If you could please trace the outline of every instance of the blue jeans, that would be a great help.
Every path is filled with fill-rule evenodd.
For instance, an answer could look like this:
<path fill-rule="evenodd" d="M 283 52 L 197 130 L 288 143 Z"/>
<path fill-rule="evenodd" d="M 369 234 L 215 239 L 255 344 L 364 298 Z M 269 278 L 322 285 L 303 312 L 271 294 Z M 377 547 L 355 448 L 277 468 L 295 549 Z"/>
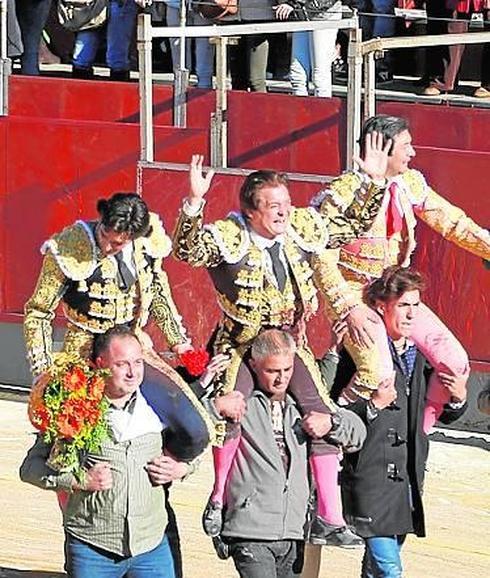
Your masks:
<path fill-rule="evenodd" d="M 160 543 L 154 550 L 130 557 L 122 557 L 90 545 L 67 534 L 66 543 L 66 570 L 70 578 L 121 578 L 125 576 L 129 578 L 175 578 L 173 560 L 166 535 Z"/>
<path fill-rule="evenodd" d="M 402 575 L 401 548 L 406 536 L 387 536 L 385 537 L 375 537 L 365 539 L 366 545 L 362 566 L 361 578 L 401 578 Z"/>
<path fill-rule="evenodd" d="M 108 21 L 106 27 L 79 31 L 76 36 L 73 61 L 73 65 L 79 68 L 90 69 L 95 59 L 103 31 L 107 29 L 107 39 L 106 62 L 110 69 L 116 71 L 126 71 L 130 69 L 129 56 L 129 50 L 134 30 L 138 8 L 134 0 L 110 0 L 108 6 Z"/>
<path fill-rule="evenodd" d="M 360 12 L 370 13 L 374 16 L 361 16 L 361 25 L 363 32 L 363 40 L 379 37 L 390 37 L 395 35 L 396 23 L 394 16 L 394 9 L 396 4 L 396 0 L 356 0 L 355 5 Z M 384 15 L 391 15 L 391 17 L 387 17 Z"/>

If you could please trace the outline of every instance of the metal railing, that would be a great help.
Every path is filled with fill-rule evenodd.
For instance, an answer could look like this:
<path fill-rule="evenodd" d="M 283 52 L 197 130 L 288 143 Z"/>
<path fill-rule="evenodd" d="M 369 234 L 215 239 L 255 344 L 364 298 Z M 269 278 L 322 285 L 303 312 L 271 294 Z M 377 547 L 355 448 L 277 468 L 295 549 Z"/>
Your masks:
<path fill-rule="evenodd" d="M 0 0 L 0 116 L 6 116 L 8 113 L 8 82 L 9 80 L 11 63 L 8 57 L 7 48 L 8 35 L 7 24 L 7 0 Z"/>
<path fill-rule="evenodd" d="M 376 114 L 375 69 L 375 61 L 376 57 L 381 57 L 386 50 L 392 49 L 426 47 L 435 46 L 448 46 L 462 44 L 473 44 L 490 43 L 490 32 L 465 32 L 467 33 L 436 35 L 431 35 L 408 37 L 399 37 L 377 38 L 363 42 L 355 47 L 357 53 L 357 57 L 363 60 L 364 68 L 364 117 L 368 118 Z"/>
<path fill-rule="evenodd" d="M 153 28 L 150 14 L 139 14 L 138 19 L 137 43 L 139 53 L 140 91 L 141 145 L 140 160 L 149 163 L 154 162 L 153 104 L 151 55 L 153 38 L 181 38 L 181 51 L 186 38 L 196 38 L 209 37 L 216 46 L 216 108 L 210 120 L 211 146 L 211 166 L 222 168 L 227 168 L 227 46 L 238 36 L 256 34 L 267 34 L 284 33 L 286 24 L 282 21 L 265 23 Z M 347 159 L 351 159 L 357 152 L 357 142 L 361 124 L 361 96 L 362 58 L 359 48 L 361 34 L 357 16 L 351 13 L 351 16 L 337 21 L 313 21 L 287 22 L 287 32 L 309 31 L 323 29 L 348 29 L 350 38 L 348 87 L 347 106 L 349 122 L 347 147 Z M 174 126 L 184 126 L 186 99 L 187 84 L 177 76 L 174 86 Z"/>

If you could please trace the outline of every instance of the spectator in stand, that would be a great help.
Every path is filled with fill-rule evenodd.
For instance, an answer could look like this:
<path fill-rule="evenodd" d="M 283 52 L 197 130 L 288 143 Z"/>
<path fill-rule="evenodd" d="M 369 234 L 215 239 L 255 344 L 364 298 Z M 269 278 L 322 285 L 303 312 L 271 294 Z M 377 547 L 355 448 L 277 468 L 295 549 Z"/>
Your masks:
<path fill-rule="evenodd" d="M 106 33 L 106 62 L 110 70 L 110 79 L 117 81 L 129 81 L 130 73 L 130 66 L 129 51 L 134 32 L 138 8 L 138 4 L 146 7 L 146 0 L 109 0 L 107 7 L 107 21 L 105 25 L 92 28 L 85 28 L 77 32 L 75 42 L 73 61 L 73 77 L 83 79 L 93 78 L 93 66 L 103 34 Z"/>
<path fill-rule="evenodd" d="M 432 0 L 427 3 L 428 26 L 427 34 L 454 33 L 466 33 L 469 27 L 468 21 L 472 16 L 481 14 L 483 20 L 482 27 L 486 30 L 490 30 L 490 0 Z M 465 45 L 456 45 L 447 47 L 432 47 L 427 50 L 427 64 L 429 83 L 423 93 L 428 96 L 437 96 L 443 93 L 453 91 L 457 86 L 457 80 Z M 475 90 L 474 96 L 478 98 L 490 98 L 490 43 L 484 45 L 481 61 L 481 86 Z M 453 22 L 434 21 L 430 18 L 453 18 Z"/>
<path fill-rule="evenodd" d="M 314 96 L 323 97 L 332 97 L 332 64 L 336 54 L 336 47 L 337 29 L 323 29 L 321 30 L 297 32 L 293 34 L 290 78 L 294 94 L 300 96 L 308 96 L 308 83 L 311 75 L 314 87 Z M 341 10 L 342 2 L 335 0 L 309 0 L 303 1 L 289 0 L 289 2 L 280 4 L 273 8 L 278 19 L 283 20 L 287 18 L 305 20 L 340 20 L 342 15 Z"/>
<path fill-rule="evenodd" d="M 195 71 L 197 76 L 199 88 L 212 88 L 212 81 L 214 66 L 214 47 L 209 42 L 209 38 L 195 38 Z M 166 18 L 167 26 L 172 27 L 180 27 L 181 9 L 182 0 L 165 0 L 166 8 Z M 209 19 L 204 18 L 202 14 L 193 8 L 193 3 L 189 1 L 190 9 L 187 6 L 187 25 L 199 25 L 203 26 L 212 24 Z M 179 38 L 170 38 L 170 43 L 173 71 L 179 69 L 180 63 L 180 42 Z M 192 57 L 191 44 L 190 39 L 186 43 L 185 59 L 186 57 L 186 68 L 190 70 Z"/>
<path fill-rule="evenodd" d="M 267 34 L 255 34 L 241 36 L 237 46 L 232 46 L 230 52 L 230 68 L 233 90 L 249 90 L 253 92 L 266 92 L 266 77 L 269 49 L 269 40 Z M 235 21 L 239 23 L 253 23 L 270 21 L 274 19 L 274 13 L 272 7 L 275 2 L 274 0 L 239 0 L 238 11 Z"/>
<path fill-rule="evenodd" d="M 15 8 L 22 38 L 23 50 L 21 57 L 21 73 L 24 75 L 39 75 L 39 50 L 42 34 L 49 12 L 51 4 L 51 0 L 15 0 Z M 10 2 L 8 8 L 11 12 Z"/>
<path fill-rule="evenodd" d="M 367 40 L 378 37 L 382 38 L 395 36 L 396 22 L 394 15 L 394 9 L 397 4 L 397 0 L 353 0 L 352 6 L 358 9 L 361 14 L 360 23 L 363 34 L 363 40 Z M 391 54 L 387 52 L 384 58 L 376 60 L 376 83 L 391 82 L 393 78 L 393 66 Z"/>

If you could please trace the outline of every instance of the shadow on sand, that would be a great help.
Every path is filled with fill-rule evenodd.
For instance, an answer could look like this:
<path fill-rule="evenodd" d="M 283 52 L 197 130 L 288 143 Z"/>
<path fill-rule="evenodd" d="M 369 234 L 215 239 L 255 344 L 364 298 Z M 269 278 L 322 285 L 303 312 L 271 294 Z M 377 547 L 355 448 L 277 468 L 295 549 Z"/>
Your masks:
<path fill-rule="evenodd" d="M 66 573 L 49 572 L 45 571 L 25 570 L 20 570 L 13 568 L 0 567 L 0 578 L 66 578 Z"/>

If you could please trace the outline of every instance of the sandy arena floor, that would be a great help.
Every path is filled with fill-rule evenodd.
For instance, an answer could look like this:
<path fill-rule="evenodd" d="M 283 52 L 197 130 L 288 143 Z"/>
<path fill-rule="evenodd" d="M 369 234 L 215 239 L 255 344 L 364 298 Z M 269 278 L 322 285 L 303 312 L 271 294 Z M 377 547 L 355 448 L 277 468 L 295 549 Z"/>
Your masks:
<path fill-rule="evenodd" d="M 433 442 L 428 467 L 425 504 L 429 538 L 423 539 L 409 538 L 404 549 L 405 578 L 483 578 L 490 575 L 490 457 L 488 451 L 475 447 L 437 442 Z M 18 478 L 17 469 L 32 440 L 32 428 L 27 420 L 25 403 L 0 400 L 0 452 L 2 463 L 0 469 L 0 578 L 45 578 L 62 576 L 62 539 L 61 520 L 54 494 L 21 483 Z M 231 578 L 237 576 L 232 564 L 218 560 L 208 539 L 200 529 L 200 515 L 210 488 L 212 470 L 208 455 L 198 473 L 184 483 L 175 483 L 172 493 L 172 501 L 176 510 L 183 544 L 184 572 L 186 578 Z M 323 550 L 320 577 L 354 578 L 359 575 L 361 552 L 329 548 Z"/>

